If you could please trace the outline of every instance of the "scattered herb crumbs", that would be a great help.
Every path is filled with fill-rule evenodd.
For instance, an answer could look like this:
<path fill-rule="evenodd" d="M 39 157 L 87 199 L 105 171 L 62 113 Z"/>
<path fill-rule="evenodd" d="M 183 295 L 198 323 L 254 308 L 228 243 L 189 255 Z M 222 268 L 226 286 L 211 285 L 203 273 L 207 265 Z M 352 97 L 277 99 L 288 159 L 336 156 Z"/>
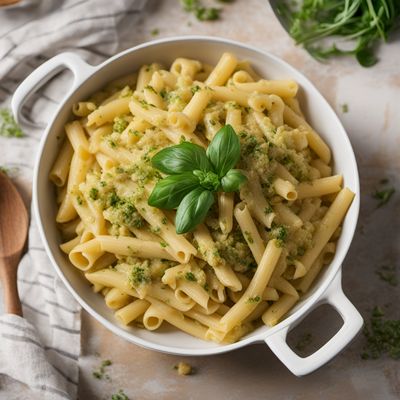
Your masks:
<path fill-rule="evenodd" d="M 83 201 L 80 196 L 76 196 L 78 197 L 76 199 L 78 204 L 81 205 L 83 204 Z"/>
<path fill-rule="evenodd" d="M 192 272 L 188 272 L 185 274 L 185 278 L 186 280 L 196 282 L 197 280 L 195 276 Z"/>
<path fill-rule="evenodd" d="M 378 200 L 377 208 L 378 208 L 388 203 L 388 202 L 392 196 L 395 192 L 395 190 L 393 187 L 389 187 L 391 188 L 388 188 L 380 190 L 377 189 L 373 194 L 372 192 L 372 197 L 377 200 Z"/>
<path fill-rule="evenodd" d="M 106 367 L 112 365 L 112 361 L 107 359 L 102 361 L 99 367 L 93 370 L 92 375 L 97 379 L 101 380 L 104 378 L 108 380 L 110 380 L 110 376 L 106 373 Z"/>
<path fill-rule="evenodd" d="M 348 113 L 349 109 L 348 105 L 349 104 L 345 103 L 341 105 L 342 113 Z"/>
<path fill-rule="evenodd" d="M 304 351 L 308 345 L 310 345 L 312 341 L 312 334 L 310 333 L 305 333 L 299 337 L 299 339 L 295 346 L 295 348 L 299 351 Z"/>
<path fill-rule="evenodd" d="M 109 142 L 109 144 L 112 148 L 116 148 L 117 146 L 117 145 L 113 140 L 109 140 L 108 144 Z"/>
<path fill-rule="evenodd" d="M 162 224 L 165 225 L 167 224 L 167 218 L 165 217 L 163 217 L 161 221 Z"/>
<path fill-rule="evenodd" d="M 260 296 L 256 296 L 254 297 L 249 297 L 247 301 L 245 302 L 248 303 L 258 303 L 261 299 L 261 297 Z"/>
<path fill-rule="evenodd" d="M 112 395 L 111 398 L 111 400 L 129 400 L 128 396 L 126 395 L 122 389 L 120 389 L 117 393 Z"/>
<path fill-rule="evenodd" d="M 191 365 L 185 362 L 179 362 L 178 364 L 174 366 L 174 370 L 175 368 L 177 370 L 179 375 L 183 375 L 184 376 L 193 374 L 193 369 Z"/>
<path fill-rule="evenodd" d="M 382 266 L 374 272 L 379 276 L 381 280 L 386 282 L 390 285 L 392 286 L 396 286 L 398 285 L 398 281 L 396 271 L 396 267 L 394 266 L 389 266 L 386 265 Z"/>
<path fill-rule="evenodd" d="M 165 242 L 160 242 L 160 246 L 164 248 L 167 247 L 167 243 Z"/>
<path fill-rule="evenodd" d="M 2 108 L 1 110 L 0 108 L 0 136 L 7 137 L 11 137 L 20 138 L 24 136 L 24 135 L 21 129 L 14 119 L 10 110 Z"/>
<path fill-rule="evenodd" d="M 98 198 L 98 196 L 99 192 L 97 188 L 94 187 L 90 189 L 89 194 L 90 198 L 93 200 L 97 200 Z"/>
<path fill-rule="evenodd" d="M 190 12 L 194 14 L 199 21 L 209 21 L 218 20 L 220 16 L 221 9 L 213 7 L 203 7 L 201 0 L 181 0 L 182 7 L 186 12 Z"/>
<path fill-rule="evenodd" d="M 245 230 L 244 235 L 245 237 L 249 244 L 250 242 L 250 244 L 254 243 L 253 237 L 252 236 L 250 232 L 246 231 Z"/>
<path fill-rule="evenodd" d="M 264 209 L 264 214 L 268 214 L 273 212 L 273 210 L 271 206 L 269 206 Z"/>
<path fill-rule="evenodd" d="M 121 117 L 117 117 L 114 119 L 113 130 L 115 132 L 122 133 L 128 125 L 128 121 Z"/>
<path fill-rule="evenodd" d="M 158 28 L 156 28 L 152 30 L 151 33 L 152 36 L 156 36 L 159 35 L 160 32 Z"/>
<path fill-rule="evenodd" d="M 363 331 L 366 340 L 361 357 L 363 359 L 376 359 L 385 354 L 394 359 L 400 359 L 400 320 L 384 320 L 384 313 L 380 307 L 375 307 L 372 312 L 369 324 L 366 324 Z"/>
<path fill-rule="evenodd" d="M 196 86 L 192 86 L 191 89 L 192 94 L 194 94 L 201 89 L 199 85 L 194 85 Z"/>

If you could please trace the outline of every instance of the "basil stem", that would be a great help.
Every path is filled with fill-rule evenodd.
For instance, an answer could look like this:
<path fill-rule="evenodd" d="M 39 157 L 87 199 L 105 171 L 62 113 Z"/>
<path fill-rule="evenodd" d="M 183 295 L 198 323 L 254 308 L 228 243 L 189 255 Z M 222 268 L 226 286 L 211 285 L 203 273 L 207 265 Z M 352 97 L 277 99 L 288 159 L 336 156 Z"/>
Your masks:
<path fill-rule="evenodd" d="M 199 186 L 199 179 L 190 172 L 177 175 L 171 175 L 159 181 L 154 188 L 148 200 L 148 204 L 154 207 L 168 209 L 173 209 L 178 207 L 184 197 L 195 188 Z"/>
<path fill-rule="evenodd" d="M 192 230 L 203 221 L 214 201 L 214 196 L 212 192 L 201 187 L 198 187 L 193 190 L 184 197 L 177 210 L 175 221 L 176 229 L 176 233 L 181 234 L 186 233 Z"/>
<path fill-rule="evenodd" d="M 207 149 L 206 153 L 208 158 L 213 166 L 219 178 L 221 178 L 226 175 L 228 171 L 236 165 L 240 158 L 240 143 L 239 139 L 231 125 L 226 125 L 220 129 L 214 137 Z"/>
<path fill-rule="evenodd" d="M 195 170 L 208 171 L 212 170 L 212 166 L 207 157 L 205 149 L 198 145 L 187 142 L 183 142 L 183 143 L 163 149 L 156 154 L 152 159 L 152 166 L 164 173 L 170 175 L 174 175 Z"/>

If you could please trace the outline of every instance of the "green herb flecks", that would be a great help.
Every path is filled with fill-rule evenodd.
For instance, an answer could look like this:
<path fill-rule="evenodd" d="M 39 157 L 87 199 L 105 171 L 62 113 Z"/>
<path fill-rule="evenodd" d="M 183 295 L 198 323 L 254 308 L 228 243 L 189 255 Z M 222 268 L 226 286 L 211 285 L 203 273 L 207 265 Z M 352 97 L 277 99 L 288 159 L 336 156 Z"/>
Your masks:
<path fill-rule="evenodd" d="M 129 398 L 124 392 L 121 388 L 119 391 L 111 396 L 111 400 L 129 400 Z"/>
<path fill-rule="evenodd" d="M 19 138 L 23 137 L 24 135 L 21 129 L 14 119 L 12 115 L 10 110 L 2 108 L 1 110 L 0 108 L 0 136 L 6 137 L 10 137 Z"/>
<path fill-rule="evenodd" d="M 385 354 L 394 359 L 400 359 L 400 320 L 392 320 L 384 319 L 384 313 L 380 307 L 375 307 L 372 312 L 372 315 L 369 324 L 366 324 L 363 331 L 366 340 L 361 357 L 364 359 L 376 359 Z"/>
<path fill-rule="evenodd" d="M 94 187 L 90 189 L 89 193 L 89 197 L 93 200 L 94 200 L 94 201 L 98 199 L 99 191 L 97 188 Z"/>
<path fill-rule="evenodd" d="M 160 31 L 158 28 L 154 28 L 151 32 L 152 37 L 153 36 L 155 36 L 159 35 Z"/>
<path fill-rule="evenodd" d="M 115 132 L 122 133 L 128 125 L 129 123 L 124 118 L 120 117 L 116 117 L 114 120 L 113 127 L 113 131 Z"/>
<path fill-rule="evenodd" d="M 108 374 L 106 373 L 106 369 L 107 367 L 112 365 L 112 364 L 111 360 L 103 360 L 100 365 L 100 366 L 93 370 L 92 373 L 93 377 L 94 377 L 97 379 L 101 380 L 104 378 L 108 380 L 110 380 L 110 378 Z"/>
<path fill-rule="evenodd" d="M 249 297 L 246 302 L 247 303 L 256 303 L 260 302 L 261 298 L 260 296 L 257 296 L 253 297 Z"/>
<path fill-rule="evenodd" d="M 385 282 L 394 287 L 398 285 L 398 280 L 395 266 L 391 266 L 383 265 L 375 271 L 375 272 L 381 280 Z"/>
<path fill-rule="evenodd" d="M 212 21 L 220 19 L 220 14 L 222 10 L 220 8 L 212 7 L 208 7 L 204 6 L 200 0 L 181 0 L 182 8 L 187 12 L 193 13 L 199 21 Z"/>
<path fill-rule="evenodd" d="M 400 2 L 392 0 L 318 0 L 304 0 L 299 7 L 290 0 L 280 2 L 277 10 L 282 18 L 289 26 L 289 33 L 295 40 L 297 44 L 302 44 L 311 55 L 319 60 L 324 60 L 332 56 L 353 55 L 363 67 L 373 66 L 378 60 L 374 53 L 374 47 L 380 41 L 387 41 L 389 36 L 398 25 L 400 14 Z M 338 44 L 338 38 L 350 43 L 350 48 Z"/>
<path fill-rule="evenodd" d="M 197 280 L 196 276 L 191 272 L 187 272 L 185 275 L 185 279 L 189 281 L 196 282 Z"/>
<path fill-rule="evenodd" d="M 214 200 L 214 192 L 220 191 L 229 192 L 238 191 L 240 187 L 247 179 L 239 170 L 233 169 L 240 159 L 240 144 L 239 139 L 231 125 L 226 125 L 218 131 L 206 150 L 198 145 L 188 142 L 166 148 L 158 152 L 151 160 L 153 166 L 168 176 L 157 183 L 148 199 L 148 204 L 154 207 L 166 209 L 172 209 L 177 208 L 176 219 L 176 233 L 181 234 L 192 230 L 203 221 Z"/>
<path fill-rule="evenodd" d="M 348 104 L 346 103 L 342 104 L 341 107 L 342 113 L 348 113 L 349 109 Z"/>
<path fill-rule="evenodd" d="M 137 287 L 151 282 L 151 277 L 150 272 L 149 263 L 146 259 L 142 264 L 137 264 L 133 266 L 131 272 L 129 276 L 129 281 L 133 287 Z"/>
<path fill-rule="evenodd" d="M 372 197 L 377 200 L 378 200 L 377 208 L 378 208 L 388 203 L 390 199 L 393 195 L 395 193 L 395 189 L 392 187 L 387 187 L 389 188 L 378 189 L 377 188 L 373 194 L 372 192 Z"/>

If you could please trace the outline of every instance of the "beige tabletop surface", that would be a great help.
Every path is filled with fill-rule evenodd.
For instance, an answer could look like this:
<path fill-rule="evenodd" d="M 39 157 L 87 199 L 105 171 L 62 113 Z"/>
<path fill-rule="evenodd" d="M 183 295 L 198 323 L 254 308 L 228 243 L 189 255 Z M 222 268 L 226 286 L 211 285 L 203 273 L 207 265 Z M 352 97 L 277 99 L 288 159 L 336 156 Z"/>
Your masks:
<path fill-rule="evenodd" d="M 343 266 L 343 284 L 345 292 L 368 322 L 374 305 L 382 306 L 388 318 L 399 319 L 400 286 L 392 286 L 378 278 L 376 270 L 385 264 L 399 269 L 400 186 L 400 36 L 379 51 L 380 62 L 371 69 L 363 69 L 352 59 L 336 59 L 324 64 L 316 62 L 303 49 L 296 47 L 275 18 L 266 0 L 237 0 L 229 4 L 219 3 L 223 8 L 222 19 L 214 22 L 200 22 L 183 11 L 177 0 L 149 1 L 139 24 L 134 28 L 132 45 L 156 38 L 177 35 L 202 34 L 230 38 L 270 52 L 286 60 L 310 79 L 333 107 L 347 130 L 357 158 L 361 181 L 361 214 L 355 238 Z M 288 371 L 265 345 L 253 345 L 231 353 L 207 357 L 178 357 L 150 351 L 129 343 L 111 333 L 82 310 L 82 354 L 80 360 L 79 399 L 108 399 L 121 388 L 130 399 L 141 400 L 166 399 L 218 399 L 329 400 L 333 399 L 370 400 L 394 400 L 400 398 L 400 362 L 384 356 L 377 360 L 361 360 L 365 339 L 362 333 L 346 349 L 327 365 L 309 376 L 297 378 Z M 342 319 L 328 306 L 318 309 L 290 334 L 290 344 L 295 345 L 303 334 L 311 334 L 312 341 L 303 351 L 303 355 L 316 349 L 338 330 Z M 398 189 L 387 205 L 377 208 L 377 202 L 371 195 L 383 179 L 389 179 L 388 185 Z M 107 370 L 110 379 L 96 380 L 91 372 L 106 358 L 113 362 Z M 36 395 L 16 383 L 6 382 L 9 387 L 15 386 L 15 399 L 40 399 Z M 180 361 L 186 361 L 194 367 L 195 373 L 189 376 L 179 376 L 173 366 Z M 348 112 L 343 111 L 343 104 L 347 104 Z M 155 37 L 153 30 L 159 30 Z"/>

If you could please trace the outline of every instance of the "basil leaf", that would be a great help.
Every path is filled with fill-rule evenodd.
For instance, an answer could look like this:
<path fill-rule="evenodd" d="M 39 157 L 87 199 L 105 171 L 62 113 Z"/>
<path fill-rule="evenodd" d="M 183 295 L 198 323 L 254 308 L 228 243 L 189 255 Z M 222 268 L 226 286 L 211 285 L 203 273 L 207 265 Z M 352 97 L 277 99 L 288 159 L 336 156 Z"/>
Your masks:
<path fill-rule="evenodd" d="M 226 175 L 227 172 L 236 165 L 240 157 L 240 144 L 239 139 L 231 125 L 226 125 L 220 129 L 214 137 L 207 149 L 206 153 L 220 179 L 221 178 Z"/>
<path fill-rule="evenodd" d="M 182 144 L 169 147 L 162 150 L 152 157 L 152 164 L 155 168 L 168 175 L 174 175 L 195 170 L 196 169 L 204 171 L 212 170 L 212 167 L 206 155 L 206 152 L 204 148 L 195 144 L 187 142 L 180 143 Z"/>
<path fill-rule="evenodd" d="M 171 175 L 161 180 L 157 183 L 148 199 L 148 204 L 154 207 L 168 209 L 172 209 L 178 207 L 183 198 L 194 189 L 199 186 L 199 179 L 191 173 L 185 173 L 178 175 Z"/>
<path fill-rule="evenodd" d="M 201 187 L 198 187 L 190 192 L 184 197 L 177 210 L 175 221 L 176 231 L 179 234 L 183 234 L 192 230 L 203 221 L 207 213 L 214 201 L 214 196 L 211 192 Z"/>
<path fill-rule="evenodd" d="M 247 178 L 243 173 L 238 170 L 234 169 L 232 169 L 222 178 L 221 183 L 223 192 L 233 192 L 239 190 L 240 186 L 247 180 Z"/>

